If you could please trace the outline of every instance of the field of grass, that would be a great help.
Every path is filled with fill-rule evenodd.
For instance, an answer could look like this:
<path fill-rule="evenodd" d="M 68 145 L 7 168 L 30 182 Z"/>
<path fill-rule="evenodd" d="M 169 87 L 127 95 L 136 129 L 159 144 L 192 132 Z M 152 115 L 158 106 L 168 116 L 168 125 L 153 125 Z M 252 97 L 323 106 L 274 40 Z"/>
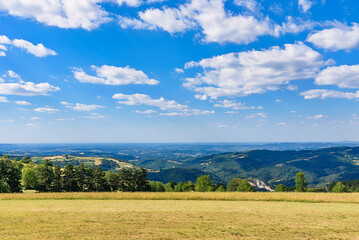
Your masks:
<path fill-rule="evenodd" d="M 359 194 L 306 194 L 290 193 L 293 197 L 286 194 L 268 193 L 152 193 L 64 193 L 32 194 L 0 194 L 0 239 L 359 239 Z"/>

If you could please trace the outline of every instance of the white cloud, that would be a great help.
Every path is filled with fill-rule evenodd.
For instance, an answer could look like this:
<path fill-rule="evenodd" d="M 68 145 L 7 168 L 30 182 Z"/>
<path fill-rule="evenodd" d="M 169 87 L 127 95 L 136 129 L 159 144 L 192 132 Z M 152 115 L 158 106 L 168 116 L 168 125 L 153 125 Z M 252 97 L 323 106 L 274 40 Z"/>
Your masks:
<path fill-rule="evenodd" d="M 283 101 L 280 99 L 276 99 L 275 102 L 277 103 L 281 103 Z"/>
<path fill-rule="evenodd" d="M 181 5 L 176 8 L 149 9 L 143 12 L 138 13 L 139 19 L 123 17 L 119 17 L 119 23 L 123 28 L 146 29 L 153 30 L 159 28 L 172 34 L 180 32 L 181 33 L 193 29 L 201 31 L 203 42 L 206 42 L 248 44 L 257 40 L 259 36 L 269 35 L 277 37 L 284 33 L 297 32 L 312 28 L 313 24 L 299 21 L 295 22 L 291 17 L 288 22 L 281 25 L 276 24 L 267 17 L 259 17 L 248 14 L 235 14 L 225 9 L 225 0 L 191 0 L 186 3 Z M 259 11 L 259 5 L 253 0 L 236 0 L 235 3 L 240 6 L 244 6 L 250 12 Z M 254 15 L 262 15 L 257 13 Z"/>
<path fill-rule="evenodd" d="M 340 66 L 328 67 L 319 73 L 315 80 L 316 85 L 336 85 L 341 88 L 359 88 L 359 65 L 354 65 L 350 66 L 346 65 L 342 65 Z"/>
<path fill-rule="evenodd" d="M 38 117 L 32 117 L 29 119 L 33 121 L 36 120 L 40 120 L 40 118 Z"/>
<path fill-rule="evenodd" d="M 22 80 L 21 79 L 20 75 L 19 75 L 13 71 L 11 70 L 10 70 L 6 72 L 8 73 L 3 76 L 8 76 L 9 78 L 13 78 L 18 80 Z"/>
<path fill-rule="evenodd" d="M 298 0 L 298 4 L 300 8 L 303 12 L 307 12 L 312 6 L 313 4 L 311 0 Z"/>
<path fill-rule="evenodd" d="M 160 28 L 167 32 L 172 33 L 182 32 L 195 26 L 195 23 L 188 19 L 180 10 L 172 8 L 156 9 L 151 8 L 139 13 L 139 16 L 142 21 L 136 19 L 132 19 L 121 17 L 119 18 L 119 22 L 122 28 L 126 28 L 131 27 L 137 29 L 147 29 L 152 30 L 158 28 Z"/>
<path fill-rule="evenodd" d="M 140 84 L 156 85 L 160 82 L 154 79 L 150 79 L 144 72 L 131 68 L 127 66 L 123 68 L 119 67 L 112 66 L 104 65 L 100 67 L 95 66 L 91 66 L 96 72 L 96 76 L 92 76 L 87 74 L 81 69 L 75 68 L 73 71 L 75 78 L 81 82 L 86 83 L 114 85 Z"/>
<path fill-rule="evenodd" d="M 244 103 L 232 101 L 225 99 L 226 100 L 218 101 L 215 105 L 214 103 L 214 107 L 229 108 L 231 108 L 235 110 L 242 110 L 251 109 L 255 109 L 255 107 L 254 106 L 250 107 L 246 106 Z"/>
<path fill-rule="evenodd" d="M 5 36 L 3 35 L 1 36 L 0 37 L 0 43 L 2 44 L 6 44 L 14 46 L 23 50 L 26 50 L 28 53 L 32 54 L 37 57 L 45 57 L 51 55 L 56 55 L 58 54 L 54 51 L 50 49 L 45 47 L 44 45 L 40 43 L 36 45 L 28 41 L 21 39 L 17 39 L 11 40 Z M 1 50 L 6 51 L 7 49 L 5 46 L 1 45 Z M 1 0 L 0 2 L 0 7 L 1 5 Z M 5 54 L 4 56 L 7 54 L 3 53 Z"/>
<path fill-rule="evenodd" d="M 246 118 L 250 118 L 248 119 L 255 118 L 267 118 L 267 114 L 262 112 L 254 114 L 251 114 L 246 116 Z"/>
<path fill-rule="evenodd" d="M 176 73 L 180 73 L 178 74 L 184 73 L 184 70 L 180 68 L 175 68 Z"/>
<path fill-rule="evenodd" d="M 83 28 L 89 30 L 96 28 L 101 24 L 109 21 L 108 14 L 107 12 L 103 10 L 99 4 L 102 0 L 87 0 L 83 1 L 63 0 L 38 0 L 34 1 L 22 0 L 10 0 L 12 1 L 2 0 L 0 3 L 0 10 L 4 11 L 13 16 L 32 19 L 49 26 L 56 26 L 62 28 Z"/>
<path fill-rule="evenodd" d="M 304 99 L 319 99 L 334 98 L 353 99 L 358 99 L 359 97 L 359 91 L 352 93 L 354 92 L 343 92 L 334 90 L 318 89 L 313 89 L 311 90 L 305 91 L 300 93 L 300 95 L 304 96 Z"/>
<path fill-rule="evenodd" d="M 37 124 L 33 123 L 29 123 L 25 125 L 29 128 L 32 128 L 37 126 Z"/>
<path fill-rule="evenodd" d="M 48 83 L 38 83 L 38 84 L 31 82 L 26 82 L 24 83 L 0 83 L 0 94 L 7 95 L 15 95 L 28 96 L 43 95 L 47 95 L 51 91 L 58 91 L 61 89 L 53 86 Z"/>
<path fill-rule="evenodd" d="M 61 28 L 82 28 L 87 30 L 91 30 L 97 28 L 102 24 L 112 20 L 111 13 L 107 12 L 100 4 L 111 2 L 109 3 L 114 3 L 120 6 L 125 5 L 129 7 L 137 7 L 143 4 L 149 4 L 158 2 L 162 2 L 162 0 L 80 0 L 38 0 L 34 1 L 24 0 L 0 0 L 0 10 L 12 16 L 31 19 L 49 26 L 55 26 Z"/>
<path fill-rule="evenodd" d="M 9 102 L 9 101 L 6 97 L 2 96 L 0 96 L 0 102 L 6 103 L 4 102 Z"/>
<path fill-rule="evenodd" d="M 113 95 L 113 99 L 121 100 L 117 103 L 132 106 L 142 105 L 146 105 L 150 106 L 157 107 L 161 110 L 166 111 L 171 111 L 169 112 L 165 112 L 159 113 L 159 115 L 168 116 L 190 116 L 194 115 L 211 114 L 215 111 L 208 111 L 204 110 L 192 109 L 189 106 L 180 104 L 173 100 L 167 100 L 162 97 L 158 99 L 154 99 L 147 95 L 143 94 L 139 94 L 127 95 L 121 93 Z"/>
<path fill-rule="evenodd" d="M 79 103 L 73 104 L 75 103 L 61 102 L 61 104 L 67 107 L 77 111 L 89 111 L 96 110 L 100 108 L 105 108 L 104 106 L 96 105 L 95 104 L 89 105 Z"/>
<path fill-rule="evenodd" d="M 114 100 L 115 99 L 122 100 L 117 103 L 122 104 L 133 106 L 131 105 L 145 105 L 154 106 L 159 108 L 162 110 L 185 110 L 190 108 L 186 105 L 184 105 L 180 104 L 173 100 L 166 100 L 162 97 L 158 99 L 154 99 L 147 95 L 143 94 L 139 94 L 127 95 L 118 93 L 118 94 L 113 95 Z"/>
<path fill-rule="evenodd" d="M 50 113 L 54 113 L 59 111 L 60 110 L 49 107 L 38 107 L 40 108 L 35 108 L 34 110 L 35 112 Z"/>
<path fill-rule="evenodd" d="M 31 103 L 27 101 L 15 101 L 16 104 L 21 105 L 31 105 Z"/>
<path fill-rule="evenodd" d="M 277 122 L 277 125 L 280 126 L 287 126 L 289 125 L 285 122 Z"/>
<path fill-rule="evenodd" d="M 157 111 L 151 110 L 139 111 L 141 110 L 136 110 L 135 113 L 144 114 L 152 114 L 157 113 Z"/>
<path fill-rule="evenodd" d="M 66 118 L 61 118 L 59 119 L 54 119 L 57 121 L 74 121 L 75 119 L 76 118 L 72 118 L 64 119 Z"/>
<path fill-rule="evenodd" d="M 348 50 L 359 47 L 359 24 L 354 23 L 350 28 L 350 26 L 340 25 L 336 27 L 329 29 L 322 30 L 309 35 L 307 38 L 307 41 L 313 43 L 317 47 L 334 51 L 343 50 Z"/>
<path fill-rule="evenodd" d="M 90 116 L 86 116 L 83 118 L 94 119 L 102 119 L 106 117 L 97 113 L 91 113 Z"/>
<path fill-rule="evenodd" d="M 242 7 L 246 8 L 247 9 L 252 12 L 256 12 L 257 10 L 260 6 L 257 2 L 256 0 L 234 0 L 234 3 L 239 6 Z"/>
<path fill-rule="evenodd" d="M 307 119 L 315 119 L 313 120 L 321 119 L 325 117 L 324 115 L 318 114 L 320 115 L 308 116 Z"/>
<path fill-rule="evenodd" d="M 321 55 L 301 42 L 294 44 L 286 44 L 283 48 L 277 47 L 273 47 L 267 50 L 231 53 L 202 60 L 198 62 L 192 62 L 186 63 L 185 68 L 201 67 L 204 73 L 197 73 L 196 77 L 192 78 L 187 78 L 184 86 L 199 93 L 196 97 L 208 96 L 214 99 L 225 96 L 244 96 L 255 93 L 263 93 L 269 90 L 274 91 L 287 85 L 292 81 L 305 79 L 314 78 L 321 67 L 325 64 Z"/>
<path fill-rule="evenodd" d="M 30 53 L 36 56 L 37 57 L 45 57 L 49 55 L 57 55 L 57 53 L 56 52 L 52 50 L 47 48 L 42 44 L 33 45 L 32 43 L 25 40 L 19 39 L 14 39 L 12 43 L 14 46 L 25 50 L 29 53 Z"/>

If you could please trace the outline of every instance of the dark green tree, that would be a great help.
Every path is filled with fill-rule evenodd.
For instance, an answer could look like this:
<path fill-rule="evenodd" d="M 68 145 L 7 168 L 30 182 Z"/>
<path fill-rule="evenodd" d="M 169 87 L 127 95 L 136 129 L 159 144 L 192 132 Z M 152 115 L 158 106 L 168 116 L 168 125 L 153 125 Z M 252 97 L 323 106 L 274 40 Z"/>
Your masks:
<path fill-rule="evenodd" d="M 137 191 L 149 191 L 150 189 L 149 182 L 147 179 L 147 170 L 142 168 L 141 169 L 131 168 L 123 168 L 118 172 L 119 176 L 119 190 L 122 191 L 134 192 Z"/>
<path fill-rule="evenodd" d="M 52 184 L 52 191 L 55 192 L 60 192 L 62 190 L 61 181 L 62 183 L 61 174 L 61 167 L 57 165 L 56 165 L 53 170 L 54 174 L 54 176 Z"/>
<path fill-rule="evenodd" d="M 52 190 L 52 187 L 54 176 L 52 165 L 53 164 L 48 164 L 50 163 L 46 161 L 41 164 L 42 165 L 37 166 L 35 170 L 37 181 L 36 189 L 41 192 L 48 192 Z"/>
<path fill-rule="evenodd" d="M 296 191 L 299 192 L 306 192 L 306 188 L 307 188 L 306 184 L 306 180 L 303 172 L 299 172 L 296 174 L 295 181 L 296 185 L 295 188 L 296 186 Z"/>
<path fill-rule="evenodd" d="M 117 191 L 119 187 L 119 175 L 115 173 L 112 171 L 107 171 L 105 174 L 106 184 L 109 188 L 110 191 Z"/>
<path fill-rule="evenodd" d="M 20 160 L 21 162 L 26 164 L 31 162 L 31 158 L 29 156 L 25 156 Z"/>
<path fill-rule="evenodd" d="M 1 158 L 0 163 L 0 181 L 2 181 L 6 183 L 10 188 L 10 192 L 20 192 L 21 190 L 21 172 L 22 164 L 18 162 L 15 162 L 11 161 L 7 155 L 5 155 Z"/>
<path fill-rule="evenodd" d="M 94 171 L 93 180 L 92 178 L 94 190 L 95 191 L 99 192 L 104 191 L 108 189 L 106 182 L 107 184 L 105 177 L 105 172 L 99 167 L 97 167 Z"/>
<path fill-rule="evenodd" d="M 63 190 L 67 192 L 74 192 L 79 191 L 79 188 L 77 182 L 76 170 L 72 164 L 67 164 L 64 168 L 62 182 Z"/>
<path fill-rule="evenodd" d="M 149 184 L 151 193 L 152 192 L 164 192 L 165 190 L 164 186 L 162 182 L 154 181 L 150 181 Z"/>

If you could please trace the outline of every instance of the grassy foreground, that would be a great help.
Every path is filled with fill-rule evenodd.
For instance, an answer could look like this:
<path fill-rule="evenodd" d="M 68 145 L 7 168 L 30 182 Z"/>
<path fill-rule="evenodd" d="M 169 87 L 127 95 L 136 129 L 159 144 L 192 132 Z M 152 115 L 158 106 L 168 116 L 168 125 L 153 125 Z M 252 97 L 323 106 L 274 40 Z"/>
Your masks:
<path fill-rule="evenodd" d="M 60 193 L 50 194 L 0 194 L 0 205 L 0 239 L 359 239 L 359 215 L 358 194 L 305 194 L 253 193 L 249 194 L 241 193 Z M 187 199 L 185 201 L 167 199 Z M 246 200 L 244 201 L 227 201 L 229 200 Z M 199 201 L 199 199 L 214 199 Z"/>
<path fill-rule="evenodd" d="M 28 193 L 24 194 L 22 193 L 0 194 L 0 200 L 28 200 L 32 199 L 43 200 L 48 199 L 55 200 L 59 200 L 63 199 L 70 200 L 76 199 L 81 200 L 201 200 L 234 201 L 283 201 L 298 202 L 321 203 L 359 203 L 359 193 L 312 193 L 280 192 L 276 193 L 262 192 L 224 192 L 220 193 L 214 192 L 157 192 L 159 193 L 151 192 L 136 192 L 132 193 L 126 192 L 92 192 L 88 193 L 84 192 L 74 192 L 72 193 Z"/>

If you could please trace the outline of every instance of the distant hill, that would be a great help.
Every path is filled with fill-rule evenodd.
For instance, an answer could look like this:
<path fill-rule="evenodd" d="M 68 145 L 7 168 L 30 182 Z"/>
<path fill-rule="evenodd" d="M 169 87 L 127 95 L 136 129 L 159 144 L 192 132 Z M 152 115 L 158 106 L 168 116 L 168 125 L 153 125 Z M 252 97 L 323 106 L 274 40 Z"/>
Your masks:
<path fill-rule="evenodd" d="M 183 182 L 188 181 L 196 182 L 197 177 L 204 175 L 210 175 L 210 176 L 214 183 L 219 183 L 223 181 L 213 173 L 207 173 L 198 169 L 188 168 L 172 168 L 170 169 L 166 169 L 159 172 L 149 172 L 148 175 L 148 179 L 152 181 L 159 181 L 165 183 L 167 183 L 171 181 L 179 182 Z"/>
<path fill-rule="evenodd" d="M 346 180 L 359 179 L 359 147 L 335 147 L 315 150 L 291 151 L 281 151 L 259 150 L 240 152 L 217 154 L 189 159 L 181 162 L 180 167 L 185 168 L 198 169 L 208 174 L 209 173 L 219 177 L 224 183 L 236 177 L 261 179 L 272 187 L 281 183 L 287 185 L 294 185 L 294 178 L 296 173 L 300 171 L 304 171 L 308 185 L 315 186 L 320 186 L 325 185 L 333 181 L 341 181 Z M 161 170 L 161 179 L 174 179 L 177 174 L 181 175 L 178 166 L 175 170 L 169 171 Z M 148 163 L 153 167 L 153 163 L 149 162 L 141 166 L 145 167 Z M 165 168 L 165 165 L 160 168 Z M 156 164 L 161 163 L 157 161 Z M 165 176 L 166 174 L 170 177 Z"/>

